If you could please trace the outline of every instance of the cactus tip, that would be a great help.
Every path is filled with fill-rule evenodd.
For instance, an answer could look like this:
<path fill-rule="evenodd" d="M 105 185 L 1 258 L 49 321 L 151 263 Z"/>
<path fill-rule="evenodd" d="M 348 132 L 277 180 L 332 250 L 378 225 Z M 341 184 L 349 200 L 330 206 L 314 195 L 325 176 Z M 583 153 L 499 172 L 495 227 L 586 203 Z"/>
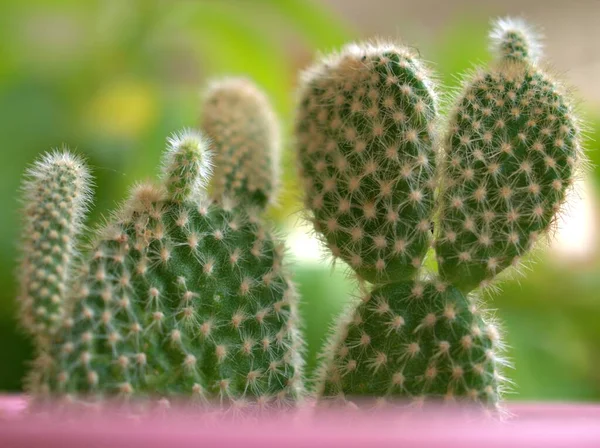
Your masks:
<path fill-rule="evenodd" d="M 490 33 L 491 48 L 493 53 L 502 60 L 523 61 L 528 61 L 534 63 L 538 60 L 542 53 L 541 35 L 530 25 L 524 19 L 518 18 L 505 17 L 494 20 L 492 24 L 492 29 Z"/>
<path fill-rule="evenodd" d="M 179 202 L 195 197 L 199 194 L 209 181 L 212 173 L 212 152 L 209 148 L 209 140 L 196 130 L 185 129 L 171 135 L 168 139 L 168 146 L 164 157 L 163 170 L 166 185 L 169 195 L 174 201 Z"/>

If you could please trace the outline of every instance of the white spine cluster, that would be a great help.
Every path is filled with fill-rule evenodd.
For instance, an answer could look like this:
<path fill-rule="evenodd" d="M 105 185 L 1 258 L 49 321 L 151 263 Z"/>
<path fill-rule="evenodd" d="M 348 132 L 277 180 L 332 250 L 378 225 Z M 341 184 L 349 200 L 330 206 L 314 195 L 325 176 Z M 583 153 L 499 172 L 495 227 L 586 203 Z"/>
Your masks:
<path fill-rule="evenodd" d="M 171 197 L 177 201 L 192 200 L 197 199 L 201 196 L 204 189 L 210 180 L 213 167 L 213 155 L 209 147 L 209 140 L 196 131 L 192 130 L 184 130 L 168 138 L 168 144 L 163 161 L 163 172 L 164 182 Z"/>

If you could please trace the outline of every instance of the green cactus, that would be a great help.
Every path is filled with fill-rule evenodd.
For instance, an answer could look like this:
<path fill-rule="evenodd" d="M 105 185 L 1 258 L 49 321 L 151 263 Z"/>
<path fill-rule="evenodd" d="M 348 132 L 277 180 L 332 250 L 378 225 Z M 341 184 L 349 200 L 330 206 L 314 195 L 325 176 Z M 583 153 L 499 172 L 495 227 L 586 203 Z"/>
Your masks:
<path fill-rule="evenodd" d="M 541 46 L 538 36 L 524 20 L 511 18 L 500 18 L 495 21 L 490 36 L 490 45 L 492 52 L 501 59 L 516 61 L 523 61 L 536 62 L 541 52 Z"/>
<path fill-rule="evenodd" d="M 510 20 L 500 20 L 492 36 L 499 37 L 499 58 L 490 69 L 478 71 L 467 83 L 450 116 L 450 128 L 445 145 L 446 151 L 442 193 L 440 199 L 440 228 L 435 245 L 441 277 L 467 292 L 483 282 L 487 283 L 502 270 L 516 262 L 549 227 L 565 198 L 565 191 L 573 183 L 576 160 L 580 159 L 579 136 L 577 122 L 559 84 L 541 70 L 527 55 L 534 46 L 518 21 L 515 31 Z"/>
<path fill-rule="evenodd" d="M 314 228 L 334 255 L 350 265 L 360 282 L 361 296 L 340 319 L 323 355 L 315 390 L 319 403 L 373 396 L 377 404 L 398 399 L 419 404 L 436 400 L 474 402 L 496 410 L 506 382 L 502 374 L 503 344 L 496 324 L 472 290 L 489 285 L 500 272 L 515 264 L 552 225 L 582 160 L 577 119 L 559 84 L 538 68 L 538 41 L 523 22 L 504 19 L 496 22 L 490 37 L 499 58 L 488 68 L 479 70 L 467 80 L 441 133 L 435 82 L 426 66 L 408 49 L 380 42 L 348 46 L 306 71 L 302 82 L 296 127 L 300 172 Z M 283 246 L 259 217 L 275 198 L 278 185 L 279 129 L 265 95 L 246 79 L 228 79 L 210 84 L 204 99 L 202 127 L 207 137 L 189 130 L 172 137 L 164 157 L 162 183 L 139 185 L 81 254 L 77 248 L 89 202 L 91 179 L 83 162 L 66 151 L 45 155 L 31 169 L 24 184 L 24 216 L 20 296 L 22 324 L 36 340 L 38 354 L 28 381 L 28 389 L 36 398 L 65 397 L 78 402 L 99 402 L 110 397 L 184 400 L 199 403 L 216 402 L 236 409 L 294 405 L 303 396 L 301 341 L 298 329 L 297 296 L 285 268 Z M 429 251 L 435 252 L 439 273 L 426 272 L 424 260 Z M 211 194 L 206 192 L 213 169 L 215 173 Z"/>
<path fill-rule="evenodd" d="M 496 410 L 505 382 L 501 372 L 503 345 L 496 325 L 471 292 L 476 286 L 488 284 L 501 270 L 514 263 L 530 248 L 532 242 L 549 228 L 573 180 L 575 165 L 580 158 L 577 123 L 559 85 L 538 68 L 532 56 L 538 47 L 523 23 L 500 19 L 491 34 L 501 56 L 490 69 L 481 70 L 468 80 L 452 111 L 444 141 L 436 136 L 437 116 L 433 83 L 420 62 L 408 50 L 383 43 L 350 46 L 308 70 L 303 80 L 296 128 L 301 176 L 304 182 L 307 208 L 311 209 L 313 224 L 336 256 L 349 263 L 360 279 L 373 283 L 370 287 L 361 282 L 366 291 L 341 319 L 325 350 L 316 385 L 317 398 L 322 402 L 353 397 L 376 397 L 378 402 L 398 399 L 412 403 L 442 400 L 479 403 Z M 438 211 L 433 239 L 440 274 L 429 274 L 422 269 L 423 259 L 430 246 L 434 209 Z M 444 149 L 436 170 L 435 160 L 439 145 Z"/>
<path fill-rule="evenodd" d="M 279 131 L 276 118 L 269 105 L 266 96 L 251 82 L 242 78 L 229 78 L 211 83 L 206 93 L 203 104 L 202 129 L 211 140 L 216 153 L 213 196 L 218 197 L 224 194 L 262 208 L 275 200 L 279 179 Z"/>
<path fill-rule="evenodd" d="M 23 187 L 23 211 L 24 217 L 22 258 L 20 269 L 20 314 L 22 325 L 36 337 L 36 342 L 43 345 L 48 343 L 61 325 L 65 314 L 65 303 L 63 299 L 72 275 L 72 266 L 78 255 L 76 250 L 77 239 L 83 228 L 83 221 L 90 199 L 90 176 L 87 169 L 81 160 L 65 151 L 47 154 L 35 163 L 28 172 Z"/>
<path fill-rule="evenodd" d="M 297 129 L 301 176 L 305 182 L 307 205 L 314 213 L 314 224 L 334 255 L 349 263 L 359 276 L 374 283 L 411 278 L 420 266 L 431 240 L 431 218 L 434 207 L 435 140 L 433 120 L 436 115 L 436 96 L 425 68 L 409 51 L 389 45 L 352 46 L 347 47 L 341 54 L 332 56 L 305 73 Z"/>
<path fill-rule="evenodd" d="M 499 399 L 501 376 L 497 369 L 498 351 L 502 347 L 498 331 L 472 299 L 468 298 L 457 289 L 438 280 L 412 280 L 395 282 L 379 285 L 363 296 L 351 313 L 343 317 L 326 351 L 328 357 L 321 369 L 317 392 L 320 398 L 332 398 L 343 402 L 347 396 L 361 397 L 377 397 L 376 406 L 395 398 L 410 398 L 412 404 L 422 404 L 429 399 L 459 400 L 463 398 L 495 407 Z"/>
<path fill-rule="evenodd" d="M 137 185 L 125 205 L 100 229 L 75 274 L 70 276 L 74 244 L 87 202 L 88 176 L 81 162 L 66 152 L 45 157 L 31 172 L 25 187 L 26 210 L 22 285 L 23 321 L 33 335 L 44 335 L 29 381 L 29 390 L 36 396 L 66 396 L 76 401 L 95 402 L 112 397 L 184 399 L 200 403 L 213 402 L 240 407 L 288 406 L 297 402 L 302 392 L 301 340 L 297 328 L 296 293 L 284 267 L 284 246 L 262 222 L 256 209 L 235 204 L 239 199 L 226 196 L 211 200 L 203 189 L 210 177 L 212 155 L 206 139 L 196 132 L 186 131 L 171 138 L 163 162 L 163 183 Z M 230 115 L 232 129 L 243 129 L 242 117 Z M 226 194 L 236 189 L 226 184 Z"/>

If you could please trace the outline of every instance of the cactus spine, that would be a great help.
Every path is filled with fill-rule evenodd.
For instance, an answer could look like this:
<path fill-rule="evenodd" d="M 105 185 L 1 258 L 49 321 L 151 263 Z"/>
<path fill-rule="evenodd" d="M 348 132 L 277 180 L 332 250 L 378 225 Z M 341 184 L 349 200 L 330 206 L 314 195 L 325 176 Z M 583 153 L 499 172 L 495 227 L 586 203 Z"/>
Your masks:
<path fill-rule="evenodd" d="M 347 261 L 360 278 L 373 284 L 341 319 L 325 351 L 316 389 L 318 399 L 376 396 L 378 403 L 397 398 L 419 403 L 437 399 L 477 402 L 496 409 L 503 388 L 501 342 L 497 328 L 469 291 L 488 281 L 526 252 L 538 235 L 546 231 L 564 199 L 565 189 L 571 184 L 579 149 L 577 128 L 572 112 L 556 84 L 537 67 L 532 57 L 537 45 L 523 24 L 501 19 L 491 34 L 501 58 L 488 70 L 481 70 L 467 83 L 452 112 L 437 176 L 435 158 L 439 139 L 435 133 L 437 117 L 433 84 L 423 66 L 409 51 L 385 43 L 350 46 L 306 71 L 301 92 L 296 130 L 301 175 L 315 228 L 332 250 L 334 256 Z M 426 274 L 421 268 L 423 258 L 430 245 L 430 231 L 435 205 L 440 212 L 433 239 L 440 275 Z M 439 198 L 434 202 L 433 191 L 439 189 Z"/>
<path fill-rule="evenodd" d="M 193 131 L 185 131 L 172 137 L 164 157 L 162 183 L 137 185 L 126 203 L 98 233 L 70 289 L 60 290 L 59 303 L 69 303 L 69 313 L 57 321 L 60 327 L 47 346 L 40 346 L 40 353 L 30 379 L 30 390 L 36 395 L 68 396 L 75 400 L 99 401 L 109 397 L 161 398 L 216 402 L 238 408 L 288 406 L 298 400 L 302 391 L 300 347 L 301 343 L 297 329 L 296 294 L 285 269 L 283 246 L 263 223 L 255 210 L 235 205 L 236 199 L 223 197 L 217 202 L 210 200 L 203 188 L 209 180 L 212 155 L 205 137 Z M 31 187 L 45 180 L 37 168 L 28 184 L 26 197 L 47 200 Z M 73 159 L 66 153 L 43 162 L 54 172 L 60 168 L 59 162 Z M 244 130 L 244 125 L 234 113 L 220 118 L 231 121 L 231 128 Z M 74 192 L 59 190 L 48 194 L 57 194 L 56 204 L 66 200 Z M 36 260 L 46 256 L 43 252 L 26 258 Z M 23 277 L 24 288 L 28 288 L 32 280 Z M 30 227 L 37 216 L 27 214 Z M 34 304 L 47 299 L 33 296 Z M 233 186 L 226 184 L 226 192 L 234 192 Z"/>

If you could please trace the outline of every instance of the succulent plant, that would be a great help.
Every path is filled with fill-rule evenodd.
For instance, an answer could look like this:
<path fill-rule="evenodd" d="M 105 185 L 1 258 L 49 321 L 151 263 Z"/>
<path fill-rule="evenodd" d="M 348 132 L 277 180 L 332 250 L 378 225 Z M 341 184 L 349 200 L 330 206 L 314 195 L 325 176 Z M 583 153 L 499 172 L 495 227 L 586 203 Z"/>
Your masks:
<path fill-rule="evenodd" d="M 259 216 L 273 194 L 274 169 L 264 165 L 276 162 L 277 143 L 270 139 L 277 133 L 267 101 L 254 102 L 258 91 L 248 82 L 221 84 L 207 93 L 205 120 L 207 131 L 213 138 L 213 149 L 209 140 L 195 131 L 185 131 L 170 138 L 164 157 L 162 183 L 137 185 L 124 205 L 98 230 L 88 249 L 78 254 L 77 245 L 90 195 L 90 176 L 82 161 L 65 150 L 43 156 L 32 168 L 24 185 L 24 220 L 20 299 L 23 326 L 35 337 L 39 352 L 28 382 L 30 392 L 37 397 L 67 397 L 74 401 L 97 402 L 111 397 L 158 398 L 260 408 L 297 403 L 302 391 L 301 340 L 297 328 L 296 293 L 284 266 L 284 246 Z M 205 190 L 212 171 L 213 150 L 219 171 L 228 170 L 212 199 Z M 242 148 L 239 165 L 224 167 L 218 165 Z M 228 109 L 236 106 L 252 116 Z M 252 151 L 259 146 L 264 153 Z"/>
<path fill-rule="evenodd" d="M 571 183 L 580 157 L 578 122 L 560 85 L 540 69 L 536 62 L 537 42 L 524 23 L 511 20 L 496 21 L 491 37 L 499 54 L 495 63 L 467 78 L 462 92 L 454 102 L 445 130 L 440 130 L 436 88 L 428 70 L 410 50 L 388 43 L 377 42 L 349 46 L 317 63 L 303 75 L 296 128 L 300 175 L 304 183 L 305 201 L 315 228 L 335 257 L 347 262 L 355 272 L 365 291 L 341 318 L 325 350 L 316 386 L 317 399 L 322 402 L 353 397 L 375 397 L 379 403 L 394 399 L 411 403 L 442 400 L 480 403 L 496 409 L 504 386 L 501 338 L 492 318 L 472 291 L 488 284 L 505 268 L 516 263 L 538 237 L 548 231 Z M 433 246 L 440 272 L 428 273 L 423 267 L 423 259 Z"/>
<path fill-rule="evenodd" d="M 540 68 L 538 40 L 523 22 L 505 19 L 496 22 L 490 36 L 498 59 L 468 77 L 446 120 L 439 112 L 438 88 L 428 68 L 410 49 L 384 42 L 353 44 L 317 63 L 303 75 L 296 127 L 300 175 L 314 228 L 335 257 L 347 263 L 359 279 L 360 298 L 341 316 L 325 350 L 314 388 L 319 403 L 371 397 L 379 404 L 393 400 L 411 404 L 442 401 L 474 402 L 497 410 L 505 384 L 502 339 L 494 319 L 477 294 L 507 268 L 516 264 L 552 226 L 582 159 L 578 121 L 561 85 Z M 237 409 L 295 405 L 303 396 L 302 343 L 298 328 L 297 295 L 284 264 L 284 247 L 260 216 L 275 199 L 278 186 L 279 129 L 265 95 L 247 80 L 231 78 L 211 83 L 203 100 L 202 132 L 184 131 L 169 138 L 160 184 L 139 184 L 83 251 L 79 249 L 91 193 L 91 178 L 83 161 L 65 149 L 42 156 L 29 172 L 23 188 L 24 217 L 20 279 L 21 322 L 35 339 L 38 353 L 27 383 L 35 398 L 64 397 L 77 402 L 101 402 L 112 397 L 214 402 Z M 437 272 L 425 267 L 428 253 L 437 261 Z"/>

